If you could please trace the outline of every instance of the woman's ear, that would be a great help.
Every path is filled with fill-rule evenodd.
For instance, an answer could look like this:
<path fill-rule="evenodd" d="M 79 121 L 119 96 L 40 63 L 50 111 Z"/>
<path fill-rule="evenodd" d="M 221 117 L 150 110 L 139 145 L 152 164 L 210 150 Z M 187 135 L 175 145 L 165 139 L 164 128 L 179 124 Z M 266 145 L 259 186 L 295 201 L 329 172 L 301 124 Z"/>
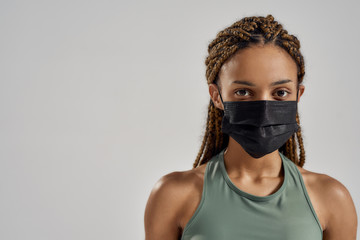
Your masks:
<path fill-rule="evenodd" d="M 300 83 L 299 88 L 298 92 L 299 90 L 298 95 L 298 101 L 299 103 L 300 99 L 304 92 L 305 88 L 305 86 L 301 84 Z"/>
<path fill-rule="evenodd" d="M 216 107 L 219 109 L 224 110 L 224 107 L 221 101 L 219 93 L 219 89 L 217 85 L 213 83 L 209 84 L 209 92 L 211 99 L 215 106 Z"/>

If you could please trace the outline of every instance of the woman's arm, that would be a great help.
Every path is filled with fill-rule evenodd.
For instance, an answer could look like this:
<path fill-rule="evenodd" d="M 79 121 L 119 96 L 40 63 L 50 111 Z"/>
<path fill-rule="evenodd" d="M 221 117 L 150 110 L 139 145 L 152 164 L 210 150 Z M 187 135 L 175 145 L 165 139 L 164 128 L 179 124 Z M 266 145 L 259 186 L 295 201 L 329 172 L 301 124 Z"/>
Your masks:
<path fill-rule="evenodd" d="M 145 240 L 178 240 L 180 235 L 179 220 L 179 214 L 181 211 L 181 203 L 183 198 L 181 192 L 181 185 L 179 180 L 181 173 L 179 172 L 174 172 L 166 175 L 159 179 L 152 190 L 146 205 L 144 220 L 145 224 Z"/>
<path fill-rule="evenodd" d="M 356 240 L 357 228 L 357 215 L 354 203 L 349 192 L 345 186 L 337 180 L 329 176 L 325 181 L 323 189 L 323 193 L 326 197 L 326 201 L 325 203 L 328 210 L 328 218 L 325 231 L 324 229 L 323 240 Z"/>

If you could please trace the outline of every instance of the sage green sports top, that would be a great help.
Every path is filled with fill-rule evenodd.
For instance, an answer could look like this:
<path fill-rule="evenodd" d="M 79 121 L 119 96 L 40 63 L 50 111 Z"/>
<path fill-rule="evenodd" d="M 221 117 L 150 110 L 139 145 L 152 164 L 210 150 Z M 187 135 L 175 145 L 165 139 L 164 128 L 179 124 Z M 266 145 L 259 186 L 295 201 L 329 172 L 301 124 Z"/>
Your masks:
<path fill-rule="evenodd" d="M 195 212 L 185 227 L 182 235 L 181 240 L 322 240 L 323 231 L 318 218 L 315 212 L 309 197 L 301 174 L 293 162 L 280 152 L 279 152 L 284 170 L 284 180 L 281 186 L 275 193 L 265 196 L 257 196 L 243 191 L 236 186 L 230 179 L 225 168 L 223 156 L 225 149 L 218 154 L 212 157 L 209 161 L 206 167 L 204 177 L 204 182 L 201 200 Z"/>

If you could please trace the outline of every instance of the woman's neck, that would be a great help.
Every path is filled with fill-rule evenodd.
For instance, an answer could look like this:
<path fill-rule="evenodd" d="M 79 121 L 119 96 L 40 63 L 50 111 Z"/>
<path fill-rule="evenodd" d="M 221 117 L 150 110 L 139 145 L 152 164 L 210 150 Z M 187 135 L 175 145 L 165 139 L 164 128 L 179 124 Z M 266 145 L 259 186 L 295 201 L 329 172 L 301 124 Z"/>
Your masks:
<path fill-rule="evenodd" d="M 260 158 L 254 158 L 245 151 L 240 144 L 230 137 L 229 138 L 229 142 L 227 147 L 224 153 L 224 163 L 226 167 L 229 176 L 236 178 L 241 177 L 249 177 L 252 179 L 260 179 L 266 177 L 277 177 L 281 176 L 282 165 L 282 161 L 278 150 L 268 154 Z"/>

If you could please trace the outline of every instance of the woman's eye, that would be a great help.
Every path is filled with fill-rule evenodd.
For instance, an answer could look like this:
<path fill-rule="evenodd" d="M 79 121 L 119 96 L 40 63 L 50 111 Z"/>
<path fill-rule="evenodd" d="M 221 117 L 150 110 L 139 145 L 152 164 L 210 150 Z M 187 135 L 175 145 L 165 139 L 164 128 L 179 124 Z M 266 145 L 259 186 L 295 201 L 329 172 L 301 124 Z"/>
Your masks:
<path fill-rule="evenodd" d="M 236 93 L 240 93 L 237 95 L 243 96 L 247 96 L 245 94 L 247 93 L 245 92 L 249 92 L 245 89 L 239 89 L 241 90 L 237 90 Z"/>
<path fill-rule="evenodd" d="M 282 97 L 288 96 L 287 95 L 289 92 L 285 90 L 280 90 L 278 91 L 277 92 L 277 96 Z M 280 92 L 280 96 L 279 94 Z"/>

